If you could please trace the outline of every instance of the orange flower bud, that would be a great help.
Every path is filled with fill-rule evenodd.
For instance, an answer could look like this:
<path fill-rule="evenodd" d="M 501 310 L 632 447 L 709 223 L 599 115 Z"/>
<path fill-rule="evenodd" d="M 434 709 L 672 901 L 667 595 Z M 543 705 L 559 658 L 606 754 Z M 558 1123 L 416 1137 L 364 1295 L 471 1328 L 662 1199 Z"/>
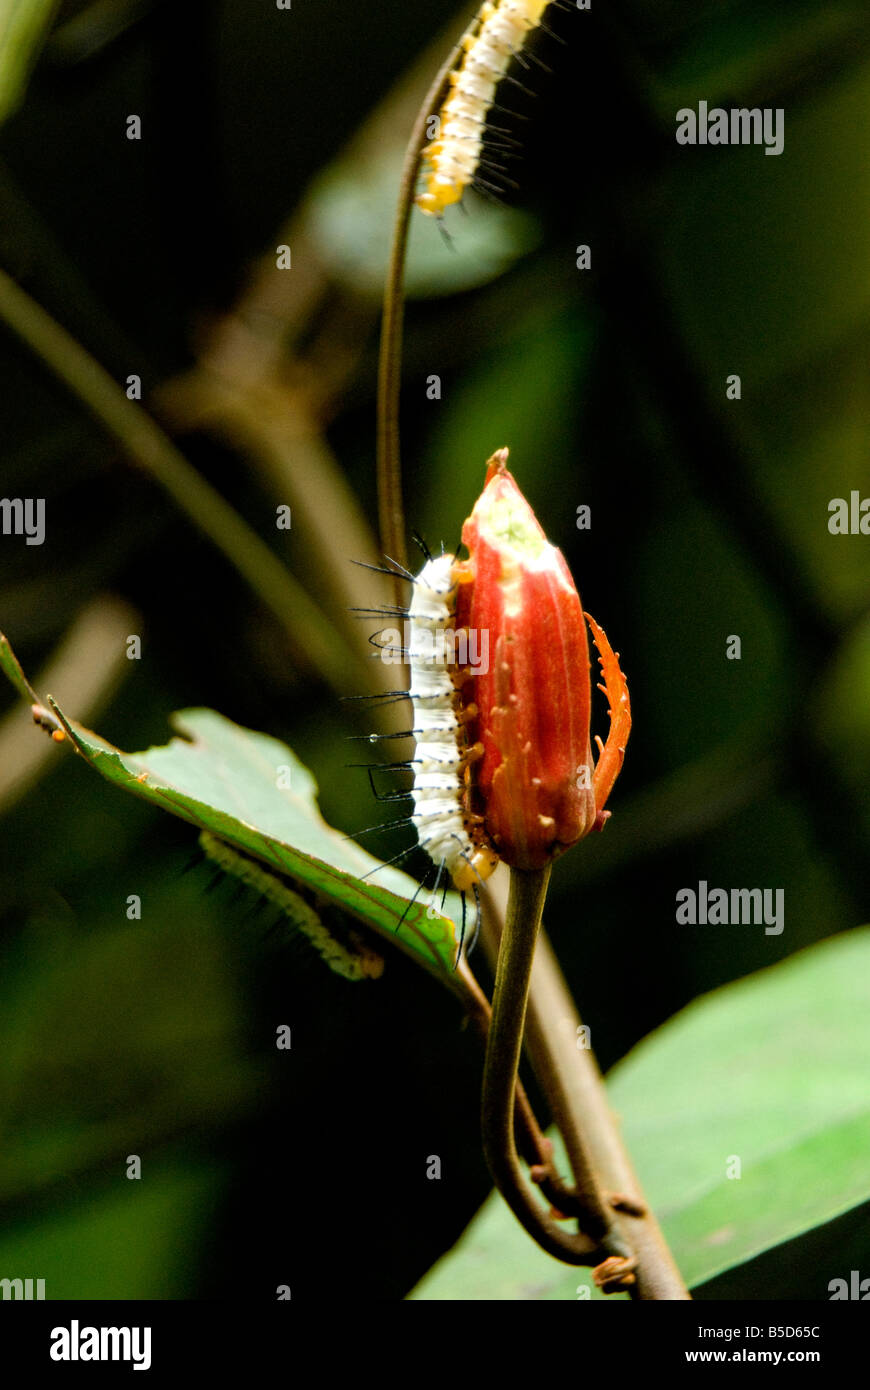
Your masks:
<path fill-rule="evenodd" d="M 611 773 L 606 788 L 595 785 L 590 736 L 591 701 L 590 660 L 586 623 L 579 595 L 562 553 L 552 546 L 506 466 L 507 448 L 490 458 L 485 488 L 462 532 L 470 559 L 459 567 L 456 626 L 489 633 L 490 667 L 468 678 L 463 689 L 470 739 L 480 743 L 483 752 L 474 768 L 474 810 L 483 815 L 486 834 L 505 863 L 523 869 L 538 869 L 604 822 L 603 802 L 619 769 L 630 722 L 627 691 L 616 660 L 599 628 L 594 628 L 602 652 L 611 703 L 620 716 L 611 731 L 622 743 L 606 760 Z"/>

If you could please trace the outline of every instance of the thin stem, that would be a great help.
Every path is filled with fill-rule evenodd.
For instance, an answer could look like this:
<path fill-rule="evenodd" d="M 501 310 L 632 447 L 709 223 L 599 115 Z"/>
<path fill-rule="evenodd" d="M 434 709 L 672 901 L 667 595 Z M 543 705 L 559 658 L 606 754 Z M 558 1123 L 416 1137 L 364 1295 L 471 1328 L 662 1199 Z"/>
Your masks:
<path fill-rule="evenodd" d="M 605 1186 L 609 1202 L 617 1208 L 615 1220 L 636 1257 L 635 1284 L 628 1289 L 632 1297 L 641 1300 L 687 1300 L 691 1298 L 658 1224 L 646 1201 L 608 1101 L 606 1089 L 592 1050 L 577 1047 L 579 1016 L 547 936 L 542 932 L 532 971 L 528 1014 L 527 1041 L 535 1072 L 543 1085 L 545 1076 L 547 1098 L 570 1154 L 579 1139 L 599 1182 Z"/>
<path fill-rule="evenodd" d="M 636 1256 L 635 1281 L 627 1290 L 637 1300 L 688 1300 L 690 1296 L 656 1220 L 646 1201 L 610 1106 L 605 1087 L 592 1050 L 577 1047 L 580 1018 L 545 932 L 541 927 L 529 985 L 525 1044 L 536 1076 L 566 1144 L 572 1165 L 587 1163 L 613 1210 L 613 1221 Z M 506 928 L 503 896 L 499 894 L 499 875 L 485 886 L 482 940 L 489 959 L 495 963 Z M 582 1177 L 575 1171 L 579 1186 Z"/>
<path fill-rule="evenodd" d="M 385 291 L 380 348 L 377 405 L 377 472 L 380 534 L 383 551 L 404 566 L 407 562 L 401 476 L 399 421 L 404 296 L 403 285 L 409 226 L 421 156 L 426 140 L 426 128 L 429 117 L 440 107 L 449 85 L 449 75 L 462 53 L 462 39 L 454 47 L 429 89 L 414 124 L 404 160 Z"/>
<path fill-rule="evenodd" d="M 345 692 L 355 673 L 354 661 L 317 607 L 265 542 L 196 471 L 142 408 L 130 401 L 112 377 L 41 307 L 4 272 L 0 270 L 0 319 L 13 330 L 74 394 L 114 438 L 129 457 L 159 483 L 186 515 L 226 556 L 284 628 L 298 664 L 313 668 L 332 688 Z"/>
<path fill-rule="evenodd" d="M 512 870 L 506 921 L 499 954 L 483 1080 L 482 1129 L 484 1151 L 493 1179 L 516 1217 L 542 1248 L 555 1257 L 573 1265 L 590 1263 L 590 1251 L 628 1264 L 631 1253 L 617 1235 L 613 1219 L 593 1187 L 583 1194 L 585 1230 L 579 1235 L 570 1235 L 552 1221 L 533 1197 L 521 1171 L 514 1136 L 515 1091 L 533 957 L 550 873 L 549 865 L 538 871 Z"/>
<path fill-rule="evenodd" d="M 541 1129 L 521 1080 L 517 1076 L 515 1090 L 515 1133 L 517 1146 L 521 1156 L 530 1168 L 530 1176 L 552 1207 L 565 1215 L 581 1216 L 582 1212 L 576 1189 L 568 1185 L 559 1174 L 553 1162 L 552 1145 Z M 485 1049 L 491 1024 L 492 1010 L 490 1003 L 467 961 L 463 958 L 460 968 L 465 989 L 464 1000 L 469 1018 L 475 1028 Z M 589 1240 L 590 1264 L 597 1258 L 597 1245 Z"/>

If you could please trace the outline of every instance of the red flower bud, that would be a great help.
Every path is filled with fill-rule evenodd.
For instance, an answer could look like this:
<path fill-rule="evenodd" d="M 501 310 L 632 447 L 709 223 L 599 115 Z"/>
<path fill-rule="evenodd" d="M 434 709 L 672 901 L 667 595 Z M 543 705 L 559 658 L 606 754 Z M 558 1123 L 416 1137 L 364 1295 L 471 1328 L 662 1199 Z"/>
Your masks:
<path fill-rule="evenodd" d="M 600 759 L 601 778 L 593 767 L 590 734 L 591 701 L 589 648 L 584 614 L 578 592 L 561 551 L 552 546 L 506 466 L 507 448 L 490 458 L 485 488 L 461 534 L 470 559 L 458 568 L 457 626 L 488 633 L 489 668 L 470 675 L 463 689 L 470 739 L 483 748 L 474 770 L 474 810 L 483 815 L 486 834 L 505 863 L 524 869 L 538 869 L 606 820 L 603 804 L 621 765 L 630 722 L 627 690 L 615 657 L 597 624 L 592 628 L 601 653 L 613 715 L 606 757 Z"/>

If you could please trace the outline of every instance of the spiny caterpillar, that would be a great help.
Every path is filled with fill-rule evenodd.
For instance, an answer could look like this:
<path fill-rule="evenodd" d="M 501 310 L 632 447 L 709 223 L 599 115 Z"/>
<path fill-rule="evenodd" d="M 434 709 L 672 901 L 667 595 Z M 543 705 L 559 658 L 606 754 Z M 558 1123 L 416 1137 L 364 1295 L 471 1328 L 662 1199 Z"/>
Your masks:
<path fill-rule="evenodd" d="M 540 25 L 544 13 L 555 0 L 487 0 L 462 42 L 463 54 L 459 66 L 450 76 L 451 89 L 439 112 L 438 136 L 428 146 L 425 153 L 424 188 L 416 197 L 416 204 L 425 214 L 440 218 L 447 207 L 460 202 L 467 187 L 476 184 L 486 187 L 479 176 L 488 113 L 494 102 L 496 88 L 504 77 L 512 58 L 520 52 L 533 30 Z"/>
<path fill-rule="evenodd" d="M 419 842 L 440 869 L 446 868 L 458 890 L 468 892 L 493 872 L 499 860 L 483 839 L 479 817 L 473 817 L 466 807 L 466 776 L 470 764 L 483 750 L 467 746 L 466 724 L 473 711 L 458 709 L 458 691 L 454 681 L 455 668 L 445 663 L 445 635 L 452 630 L 457 584 L 453 574 L 454 555 L 448 554 L 428 560 L 416 577 L 409 611 L 411 688 L 409 694 L 414 709 L 413 732 L 416 743 L 412 818 Z"/>
<path fill-rule="evenodd" d="M 376 643 L 387 660 L 407 659 L 411 677 L 410 690 L 389 692 L 385 698 L 401 697 L 412 702 L 412 727 L 406 732 L 416 740 L 415 757 L 409 762 L 383 766 L 413 772 L 413 789 L 385 800 L 412 798 L 414 809 L 408 820 L 416 829 L 418 842 L 435 864 L 437 873 L 432 894 L 433 903 L 445 871 L 463 897 L 463 921 L 459 947 L 461 953 L 465 935 L 464 896 L 472 892 L 479 913 L 478 885 L 492 874 L 499 860 L 483 832 L 483 818 L 470 810 L 471 768 L 482 752 L 480 745 L 468 745 L 466 730 L 476 711 L 473 705 L 462 708 L 459 691 L 468 674 L 467 666 L 457 659 L 457 649 L 468 651 L 468 634 L 457 634 L 453 627 L 458 586 L 454 555 L 446 553 L 433 559 L 426 550 L 426 562 L 416 576 L 403 569 L 383 571 L 390 574 L 400 573 L 414 585 L 406 616 L 406 646 L 393 630 L 394 642 Z M 400 735 L 370 735 L 373 741 Z M 395 857 L 404 858 L 409 850 Z"/>
<path fill-rule="evenodd" d="M 237 878 L 278 907 L 289 921 L 291 928 L 302 932 L 334 972 L 349 980 L 380 977 L 384 967 L 383 958 L 363 944 L 355 932 L 350 946 L 343 945 L 327 929 L 317 914 L 301 896 L 263 866 L 208 832 L 204 830 L 200 836 L 200 847 L 221 869 Z"/>

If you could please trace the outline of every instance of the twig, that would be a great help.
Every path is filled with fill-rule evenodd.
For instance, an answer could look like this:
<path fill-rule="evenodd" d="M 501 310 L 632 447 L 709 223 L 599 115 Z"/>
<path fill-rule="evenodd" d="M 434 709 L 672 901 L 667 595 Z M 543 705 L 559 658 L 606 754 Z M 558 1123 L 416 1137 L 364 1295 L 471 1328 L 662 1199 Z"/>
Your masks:
<path fill-rule="evenodd" d="M 616 1224 L 590 1172 L 581 1170 L 577 1192 L 583 1206 L 583 1230 L 580 1235 L 569 1235 L 547 1216 L 532 1196 L 521 1171 L 514 1136 L 515 1086 L 521 1048 L 532 962 L 550 871 L 550 866 L 530 872 L 513 868 L 505 927 L 498 958 L 492 1016 L 485 1061 L 482 1106 L 483 1149 L 494 1181 L 519 1221 L 545 1251 L 572 1265 L 590 1263 L 589 1255 L 593 1250 L 602 1261 L 608 1257 L 620 1265 L 622 1274 L 630 1274 L 632 1254 L 616 1230 Z"/>
<path fill-rule="evenodd" d="M 404 566 L 407 560 L 401 478 L 399 419 L 404 294 L 403 283 L 409 224 L 418 172 L 429 118 L 440 105 L 449 86 L 449 75 L 462 54 L 461 38 L 454 47 L 430 87 L 414 123 L 404 161 L 385 290 L 380 348 L 377 405 L 377 468 L 380 534 L 383 551 Z"/>
<path fill-rule="evenodd" d="M 530 1176 L 552 1207 L 563 1215 L 580 1217 L 582 1211 L 575 1188 L 569 1186 L 558 1173 L 553 1160 L 553 1146 L 541 1130 L 522 1082 L 517 1076 L 515 1090 L 515 1133 L 517 1148 L 530 1169 Z M 469 1019 L 476 1029 L 484 1047 L 487 1043 L 492 1017 L 492 1006 L 464 957 L 459 968 L 465 988 L 464 1001 Z M 590 1264 L 597 1258 L 597 1246 L 589 1240 Z"/>
<path fill-rule="evenodd" d="M 533 967 L 528 1010 L 527 1043 L 537 1077 L 547 1079 L 547 1098 L 570 1153 L 579 1139 L 612 1205 L 619 1202 L 616 1223 L 636 1257 L 635 1283 L 628 1291 L 639 1300 L 688 1300 L 690 1296 L 659 1226 L 644 1197 L 608 1101 L 605 1087 L 592 1050 L 576 1047 L 580 1022 L 574 1003 L 547 937 L 542 933 Z"/>
<path fill-rule="evenodd" d="M 565 1141 L 571 1162 L 587 1163 L 614 1210 L 613 1220 L 636 1257 L 635 1283 L 627 1288 L 632 1297 L 641 1300 L 689 1300 L 689 1294 L 641 1188 L 608 1103 L 605 1087 L 592 1050 L 577 1048 L 579 1016 L 545 932 L 541 928 L 531 972 L 525 1042 L 533 1069 Z M 503 900 L 498 897 L 498 875 L 484 893 L 483 945 L 492 963 L 498 954 L 502 936 Z"/>

